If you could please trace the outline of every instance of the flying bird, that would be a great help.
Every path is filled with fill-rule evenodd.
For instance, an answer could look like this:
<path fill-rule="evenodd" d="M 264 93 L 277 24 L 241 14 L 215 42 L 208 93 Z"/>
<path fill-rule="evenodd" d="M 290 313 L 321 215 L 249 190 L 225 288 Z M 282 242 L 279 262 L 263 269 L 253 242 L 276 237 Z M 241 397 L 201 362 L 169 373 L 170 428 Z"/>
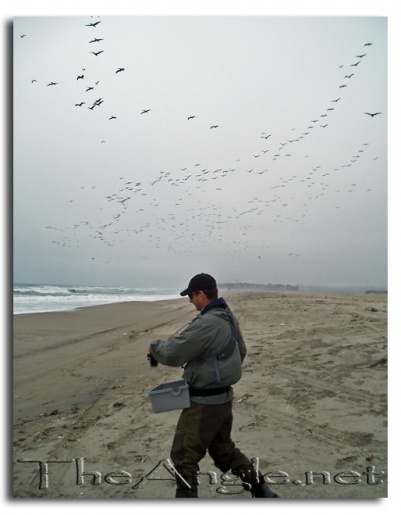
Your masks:
<path fill-rule="evenodd" d="M 110 116 L 109 120 L 115 119 L 118 117 L 114 116 Z"/>
<path fill-rule="evenodd" d="M 95 38 L 88 43 L 90 43 L 103 41 L 104 40 L 99 38 Z"/>
<path fill-rule="evenodd" d="M 364 47 L 367 46 L 371 46 L 372 44 L 373 43 L 369 42 L 365 44 Z"/>
<path fill-rule="evenodd" d="M 355 66 L 355 67 L 362 61 L 359 61 L 355 63 L 350 65 L 351 66 Z"/>
<path fill-rule="evenodd" d="M 214 125 L 209 128 L 211 129 L 218 128 L 218 125 Z"/>
<path fill-rule="evenodd" d="M 342 85 L 340 85 L 339 88 L 343 88 L 348 86 L 344 84 Z"/>
<path fill-rule="evenodd" d="M 83 75 L 78 75 L 77 78 L 77 80 L 82 79 L 84 79 L 84 75 L 82 74 Z"/>
<path fill-rule="evenodd" d="M 361 59 L 368 54 L 363 54 L 361 55 L 357 55 L 356 57 Z"/>
<path fill-rule="evenodd" d="M 366 114 L 372 117 L 372 118 L 377 115 L 382 113 L 380 112 L 373 113 L 365 112 L 365 114 Z"/>
<path fill-rule="evenodd" d="M 99 24 L 102 22 L 100 21 L 96 21 L 98 22 L 93 22 L 89 24 L 84 25 L 86 26 L 95 27 Z"/>
<path fill-rule="evenodd" d="M 21 36 L 20 34 L 20 38 L 22 38 L 26 37 L 26 34 L 22 34 Z"/>
<path fill-rule="evenodd" d="M 148 110 L 144 110 L 139 114 L 144 114 L 149 112 L 151 109 L 146 109 Z"/>
<path fill-rule="evenodd" d="M 59 83 L 51 82 L 48 84 L 46 85 L 49 86 L 57 85 Z"/>
<path fill-rule="evenodd" d="M 192 115 L 188 117 L 187 120 L 194 119 L 195 117 L 196 116 Z"/>
<path fill-rule="evenodd" d="M 334 100 L 331 101 L 333 102 L 338 102 L 339 101 L 341 97 L 338 98 Z"/>
<path fill-rule="evenodd" d="M 125 68 L 118 68 L 116 72 L 114 73 L 118 73 L 126 70 L 125 69 Z"/>
<path fill-rule="evenodd" d="M 85 102 L 81 102 L 74 105 L 77 106 L 83 106 L 81 105 L 85 104 Z"/>
<path fill-rule="evenodd" d="M 101 51 L 95 52 L 90 52 L 93 54 L 96 56 L 97 56 L 103 52 L 104 52 L 102 49 Z"/>

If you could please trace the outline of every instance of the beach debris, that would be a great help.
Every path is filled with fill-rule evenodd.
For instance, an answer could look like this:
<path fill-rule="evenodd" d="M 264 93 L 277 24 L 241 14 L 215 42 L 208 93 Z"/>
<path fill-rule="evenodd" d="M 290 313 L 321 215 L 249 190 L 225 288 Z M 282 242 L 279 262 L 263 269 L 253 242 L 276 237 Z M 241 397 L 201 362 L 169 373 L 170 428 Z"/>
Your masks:
<path fill-rule="evenodd" d="M 254 395 L 246 393 L 237 400 L 234 402 L 238 403 L 242 402 L 253 396 Z"/>
<path fill-rule="evenodd" d="M 113 405 L 114 408 L 125 407 L 128 405 L 123 402 L 115 402 Z"/>
<path fill-rule="evenodd" d="M 382 365 L 387 364 L 388 360 L 387 355 L 375 361 L 371 364 L 368 367 L 368 368 L 372 368 L 378 366 L 378 365 Z"/>

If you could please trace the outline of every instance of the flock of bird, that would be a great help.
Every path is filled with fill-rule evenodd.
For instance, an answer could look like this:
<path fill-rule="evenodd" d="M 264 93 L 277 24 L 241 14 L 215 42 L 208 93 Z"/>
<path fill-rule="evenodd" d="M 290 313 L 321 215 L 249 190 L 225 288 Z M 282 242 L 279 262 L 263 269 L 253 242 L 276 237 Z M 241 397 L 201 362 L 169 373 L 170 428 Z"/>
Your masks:
<path fill-rule="evenodd" d="M 323 197 L 334 187 L 329 178 L 330 174 L 338 173 L 344 168 L 357 167 L 364 158 L 369 142 L 358 142 L 347 162 L 339 162 L 336 167 L 328 169 L 316 162 L 305 172 L 290 175 L 285 173 L 287 160 L 300 157 L 300 143 L 313 136 L 317 129 L 326 130 L 336 109 L 341 103 L 341 95 L 330 100 L 325 112 L 311 118 L 304 128 L 294 135 L 294 127 L 286 140 L 276 141 L 273 130 L 259 133 L 256 138 L 264 141 L 264 148 L 245 156 L 238 156 L 225 166 L 210 167 L 197 162 L 175 169 L 150 172 L 146 177 L 125 173 L 115 177 L 115 189 L 105 194 L 99 184 L 81 184 L 79 194 L 65 201 L 74 206 L 70 216 L 77 215 L 76 204 L 88 206 L 85 216 L 76 219 L 72 226 L 58 227 L 49 224 L 45 229 L 61 234 L 50 241 L 58 246 L 75 248 L 92 238 L 107 248 L 135 245 L 157 251 L 165 251 L 190 260 L 195 247 L 200 249 L 224 243 L 227 253 L 253 252 L 259 261 L 264 250 L 275 244 L 273 240 L 263 235 L 264 218 L 269 216 L 269 222 L 286 225 L 294 225 L 310 215 L 313 203 Z M 354 71 L 343 76 L 348 82 L 342 82 L 336 87 L 343 92 L 368 56 L 368 51 L 354 56 L 359 60 L 348 65 Z M 71 107 L 93 110 L 101 108 L 104 98 L 79 100 Z M 90 258 L 92 263 L 115 264 L 118 258 L 110 258 L 110 254 L 106 249 L 104 256 L 100 250 Z M 232 199 L 226 183 L 230 180 L 244 186 L 242 199 Z M 246 197 L 245 189 L 251 175 L 256 181 L 256 189 Z M 100 33 L 101 19 L 84 25 Z M 90 37 L 89 42 L 90 47 L 105 41 L 102 37 Z M 291 259 L 300 257 L 300 253 L 289 247 L 286 255 Z M 351 178 L 344 181 L 350 193 L 357 186 Z M 262 233 L 257 243 L 249 235 L 254 229 Z M 76 81 L 85 81 L 85 68 L 77 72 Z M 105 51 L 103 46 L 100 50 L 89 50 L 99 60 Z M 85 94 L 94 92 L 97 83 L 85 85 Z M 194 124 L 197 114 L 187 114 L 186 122 Z M 366 115 L 373 119 L 382 113 L 365 111 Z M 115 74 L 123 74 L 125 67 L 115 66 Z M 144 116 L 152 111 L 147 107 L 137 113 Z M 219 129 L 218 122 L 207 125 L 211 129 Z M 108 113 L 108 121 L 117 120 L 116 115 Z M 235 227 L 236 238 L 231 237 L 231 226 Z M 50 81 L 46 86 L 58 86 L 58 82 Z M 255 166 L 243 166 L 251 161 L 255 162 Z M 298 210 L 289 209 L 293 204 L 298 206 Z M 142 259 L 148 259 L 149 254 L 144 252 Z M 369 42 L 364 44 L 365 49 L 373 44 Z M 308 155 L 302 157 L 310 162 Z M 371 155 L 370 160 L 379 158 Z M 173 193 L 167 194 L 167 187 Z M 264 183 L 267 174 L 269 181 Z M 276 167 L 274 176 L 272 167 Z"/>

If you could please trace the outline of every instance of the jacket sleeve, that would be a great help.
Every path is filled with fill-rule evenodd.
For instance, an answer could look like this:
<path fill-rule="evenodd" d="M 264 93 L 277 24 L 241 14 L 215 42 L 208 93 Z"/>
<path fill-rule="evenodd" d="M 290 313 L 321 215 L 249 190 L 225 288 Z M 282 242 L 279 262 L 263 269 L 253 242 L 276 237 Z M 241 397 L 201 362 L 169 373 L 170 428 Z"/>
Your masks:
<path fill-rule="evenodd" d="M 201 356 L 208 350 L 208 346 L 215 338 L 219 328 L 206 323 L 202 316 L 198 315 L 184 331 L 177 336 L 173 336 L 164 341 L 159 340 L 153 341 L 150 345 L 153 357 L 159 362 L 165 365 L 179 367 L 196 358 Z"/>

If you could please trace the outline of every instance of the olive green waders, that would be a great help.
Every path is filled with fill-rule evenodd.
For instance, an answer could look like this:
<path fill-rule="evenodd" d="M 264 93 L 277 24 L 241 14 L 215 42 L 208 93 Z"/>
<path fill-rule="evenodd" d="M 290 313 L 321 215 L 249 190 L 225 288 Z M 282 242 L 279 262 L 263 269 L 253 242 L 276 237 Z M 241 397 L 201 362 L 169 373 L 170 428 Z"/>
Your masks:
<path fill-rule="evenodd" d="M 222 404 L 199 404 L 192 402 L 191 407 L 183 410 L 178 422 L 171 450 L 171 457 L 176 473 L 176 497 L 198 497 L 199 463 L 205 455 L 207 451 L 214 462 L 215 466 L 224 473 L 231 469 L 232 473 L 241 477 L 243 483 L 250 490 L 252 485 L 258 482 L 258 477 L 250 461 L 235 445 L 231 438 L 231 432 L 233 419 L 232 410 L 232 401 Z"/>

